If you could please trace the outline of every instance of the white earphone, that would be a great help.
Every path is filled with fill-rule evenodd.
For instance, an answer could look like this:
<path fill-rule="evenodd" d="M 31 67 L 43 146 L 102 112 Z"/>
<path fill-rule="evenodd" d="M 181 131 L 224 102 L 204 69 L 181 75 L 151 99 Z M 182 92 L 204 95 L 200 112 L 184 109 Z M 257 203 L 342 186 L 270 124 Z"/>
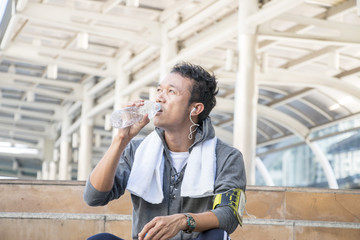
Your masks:
<path fill-rule="evenodd" d="M 191 113 L 195 111 L 196 111 L 196 107 L 194 107 L 191 111 L 190 116 L 189 114 L 189 118 L 192 124 L 190 127 L 190 132 L 188 136 L 188 137 L 191 141 L 192 137 L 192 135 L 195 131 L 196 132 L 197 125 L 198 126 L 200 125 L 194 122 L 193 121 L 191 118 Z M 195 125 L 195 129 L 193 130 L 192 131 L 192 127 L 194 127 Z"/>

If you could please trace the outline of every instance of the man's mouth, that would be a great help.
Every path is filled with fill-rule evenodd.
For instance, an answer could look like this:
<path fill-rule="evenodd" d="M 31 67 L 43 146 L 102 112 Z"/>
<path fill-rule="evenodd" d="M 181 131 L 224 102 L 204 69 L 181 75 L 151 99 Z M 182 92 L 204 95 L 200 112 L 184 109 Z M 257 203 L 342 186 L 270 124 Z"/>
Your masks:
<path fill-rule="evenodd" d="M 164 111 L 161 109 L 156 113 L 155 117 L 157 115 L 158 115 Z"/>

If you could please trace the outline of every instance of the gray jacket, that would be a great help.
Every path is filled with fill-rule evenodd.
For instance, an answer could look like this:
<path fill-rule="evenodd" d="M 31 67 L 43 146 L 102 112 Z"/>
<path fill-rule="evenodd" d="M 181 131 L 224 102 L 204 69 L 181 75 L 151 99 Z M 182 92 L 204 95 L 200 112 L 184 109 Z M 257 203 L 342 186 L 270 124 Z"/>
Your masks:
<path fill-rule="evenodd" d="M 225 230 L 230 234 L 235 230 L 238 224 L 231 208 L 227 206 L 219 207 L 212 211 L 213 197 L 194 198 L 184 197 L 180 197 L 181 188 L 181 184 L 186 166 L 182 170 L 180 175 L 176 181 L 174 177 L 175 171 L 172 165 L 169 150 L 163 136 L 163 129 L 155 128 L 161 138 L 164 146 L 164 153 L 166 161 L 164 165 L 163 188 L 164 198 L 162 203 L 158 204 L 152 204 L 135 195 L 131 195 L 133 207 L 132 228 L 132 233 L 133 239 L 137 239 L 138 234 L 147 223 L 157 216 L 162 216 L 185 212 L 196 213 L 211 211 L 217 216 L 220 224 L 220 228 Z M 244 164 L 242 154 L 236 149 L 226 144 L 218 139 L 216 147 L 216 174 L 214 190 L 214 195 L 225 192 L 231 189 L 240 188 L 245 191 L 246 183 L 246 178 Z M 85 187 L 84 198 L 87 204 L 91 206 L 98 206 L 105 205 L 110 201 L 118 198 L 124 194 L 133 163 L 135 152 L 142 140 L 132 140 L 124 151 L 118 165 L 112 190 L 108 192 L 100 192 L 95 189 L 88 180 Z M 198 129 L 196 134 L 194 143 L 189 149 L 189 153 L 196 144 L 200 143 L 215 136 L 215 132 L 211 122 L 210 118 L 206 118 Z M 190 234 L 179 232 L 172 240 L 196 238 L 199 233 L 194 232 Z"/>

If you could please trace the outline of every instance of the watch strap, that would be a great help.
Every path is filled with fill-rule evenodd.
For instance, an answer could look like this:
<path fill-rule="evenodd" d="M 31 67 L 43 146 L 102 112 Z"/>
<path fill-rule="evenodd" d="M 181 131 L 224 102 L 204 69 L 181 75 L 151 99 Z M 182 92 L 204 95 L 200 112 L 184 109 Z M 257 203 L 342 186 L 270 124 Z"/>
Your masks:
<path fill-rule="evenodd" d="M 196 226 L 196 223 L 194 218 L 188 213 L 184 213 L 185 217 L 186 215 L 187 221 L 188 229 L 183 232 L 187 233 L 192 233 Z"/>

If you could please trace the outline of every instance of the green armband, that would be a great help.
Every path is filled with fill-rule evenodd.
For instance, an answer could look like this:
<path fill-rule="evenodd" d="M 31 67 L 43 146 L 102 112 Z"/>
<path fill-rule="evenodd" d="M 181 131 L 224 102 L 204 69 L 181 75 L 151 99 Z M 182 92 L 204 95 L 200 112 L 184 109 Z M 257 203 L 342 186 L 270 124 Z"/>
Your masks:
<path fill-rule="evenodd" d="M 235 217 L 240 225 L 241 227 L 242 225 L 243 215 L 245 207 L 246 200 L 246 196 L 244 191 L 240 189 L 233 189 L 221 194 L 217 194 L 215 197 L 213 205 L 213 209 L 214 209 L 220 206 L 229 206 L 233 211 Z"/>

